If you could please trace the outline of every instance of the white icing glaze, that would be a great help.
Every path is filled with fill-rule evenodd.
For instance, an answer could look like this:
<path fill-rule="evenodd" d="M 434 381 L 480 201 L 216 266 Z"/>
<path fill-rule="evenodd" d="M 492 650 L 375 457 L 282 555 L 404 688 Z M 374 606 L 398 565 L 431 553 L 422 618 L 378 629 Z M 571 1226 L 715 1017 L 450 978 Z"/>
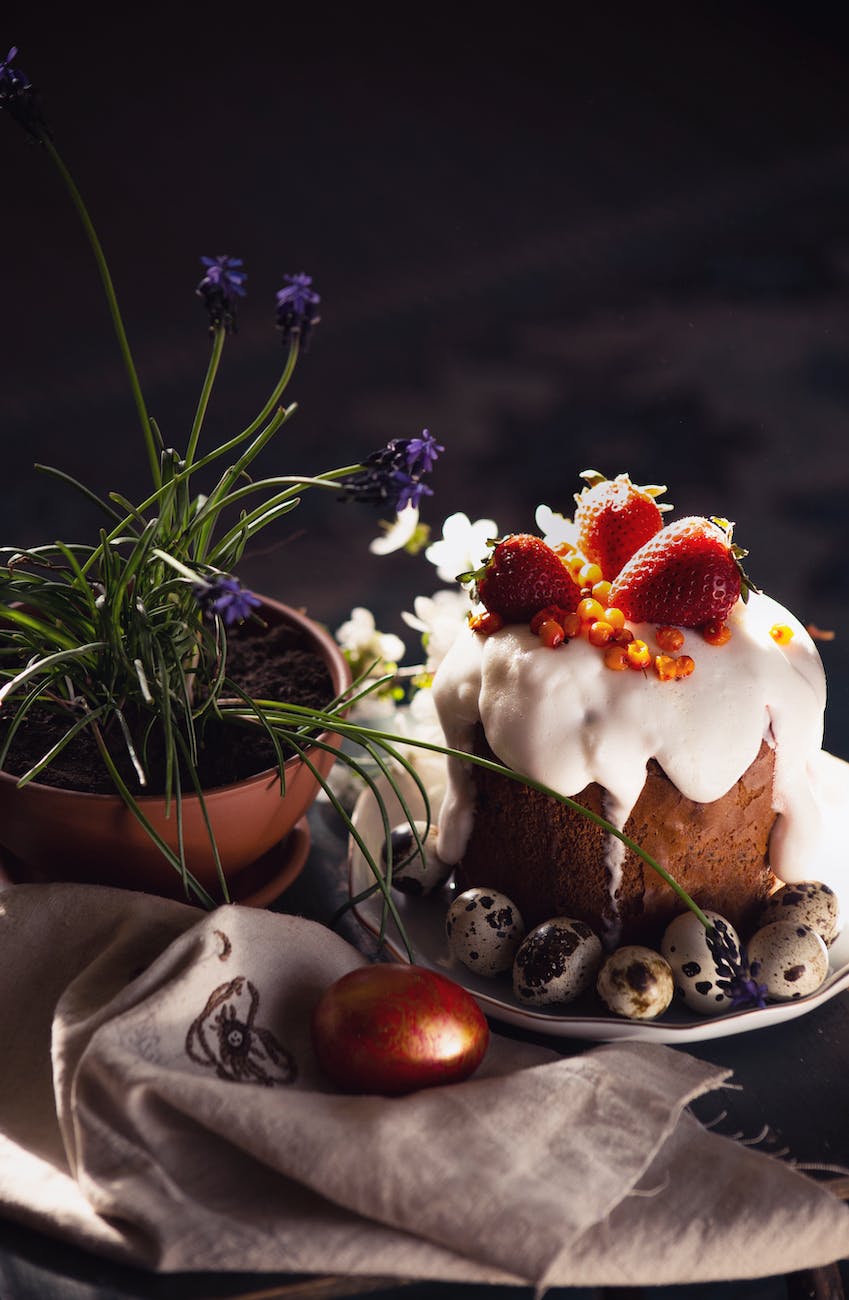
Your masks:
<path fill-rule="evenodd" d="M 652 670 L 615 672 L 605 666 L 602 653 L 581 637 L 552 651 L 524 626 L 509 626 L 486 638 L 464 627 L 435 676 L 434 699 L 448 746 L 468 753 L 473 749 L 475 727 L 480 721 L 492 750 L 505 765 L 569 797 L 595 781 L 606 790 L 605 816 L 622 830 L 643 786 L 649 759 L 654 757 L 674 785 L 689 799 L 707 804 L 727 793 L 754 760 L 764 739 L 776 750 L 773 804 L 779 815 L 770 844 L 771 867 L 783 881 L 810 878 L 812 856 L 820 839 L 820 810 L 815 788 L 823 730 L 825 679 L 818 651 L 803 625 L 776 601 L 754 592 L 746 605 L 739 600 L 728 620 L 732 639 L 720 648 L 708 645 L 697 631 L 687 631 L 682 653 L 691 654 L 696 666 L 690 678 L 661 682 Z M 474 819 L 470 763 L 448 759 L 448 789 L 440 816 L 439 856 L 451 863 L 461 859 Z M 789 625 L 794 634 L 787 646 L 778 646 L 769 630 L 776 623 Z M 655 649 L 654 626 L 631 624 L 634 634 Z"/>

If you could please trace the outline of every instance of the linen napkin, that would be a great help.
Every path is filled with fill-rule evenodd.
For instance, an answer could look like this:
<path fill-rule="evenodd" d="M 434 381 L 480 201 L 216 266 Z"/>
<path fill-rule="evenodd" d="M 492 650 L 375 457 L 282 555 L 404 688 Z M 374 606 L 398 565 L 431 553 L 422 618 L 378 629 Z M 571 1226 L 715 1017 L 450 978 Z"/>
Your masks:
<path fill-rule="evenodd" d="M 113 1257 L 161 1270 L 263 1270 L 546 1285 L 638 1284 L 755 1276 L 821 1265 L 849 1252 L 849 1211 L 825 1190 L 780 1161 L 706 1131 L 684 1110 L 691 1099 L 722 1084 L 727 1072 L 669 1048 L 634 1042 L 600 1047 L 571 1058 L 495 1035 L 480 1071 L 471 1080 L 394 1099 L 339 1094 L 322 1076 L 310 1045 L 310 1012 L 324 988 L 364 959 L 335 933 L 302 918 L 231 906 L 207 915 L 177 903 L 95 886 L 23 885 L 0 891 L 0 1020 L 7 1061 L 0 1080 L 0 1208 L 5 1214 Z"/>

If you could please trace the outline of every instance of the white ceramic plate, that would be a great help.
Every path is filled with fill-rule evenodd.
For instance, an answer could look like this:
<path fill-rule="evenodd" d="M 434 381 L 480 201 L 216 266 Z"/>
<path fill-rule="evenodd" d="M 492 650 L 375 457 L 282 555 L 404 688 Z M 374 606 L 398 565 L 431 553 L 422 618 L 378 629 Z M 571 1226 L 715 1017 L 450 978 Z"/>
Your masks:
<path fill-rule="evenodd" d="M 392 893 L 413 949 L 416 963 L 447 975 L 466 988 L 488 1016 L 539 1034 L 589 1040 L 642 1040 L 675 1044 L 729 1036 L 789 1021 L 814 1009 L 849 986 L 849 924 L 830 949 L 830 974 L 816 993 L 794 1002 L 769 1004 L 765 1009 L 745 1010 L 714 1017 L 695 1017 L 686 1007 L 675 1005 L 654 1022 L 634 1022 L 609 1015 L 593 993 L 563 1009 L 529 1008 L 514 997 L 509 973 L 489 980 L 476 975 L 451 956 L 445 939 L 444 916 L 454 894 L 450 886 L 424 899 Z M 354 826 L 378 862 L 385 834 L 376 799 L 368 791 L 359 798 L 353 817 Z M 845 818 L 849 809 L 849 765 L 828 755 L 827 786 L 835 817 Z M 352 899 L 374 882 L 366 858 L 352 838 L 349 853 L 349 886 Z M 353 907 L 360 924 L 375 934 L 379 933 L 383 908 L 380 894 L 375 894 Z M 386 936 L 387 949 L 399 960 L 409 960 L 395 924 L 389 920 Z M 387 784 L 382 789 L 392 826 L 405 821 L 401 806 Z M 405 779 L 401 785 L 414 817 L 422 816 L 422 801 L 413 784 Z"/>

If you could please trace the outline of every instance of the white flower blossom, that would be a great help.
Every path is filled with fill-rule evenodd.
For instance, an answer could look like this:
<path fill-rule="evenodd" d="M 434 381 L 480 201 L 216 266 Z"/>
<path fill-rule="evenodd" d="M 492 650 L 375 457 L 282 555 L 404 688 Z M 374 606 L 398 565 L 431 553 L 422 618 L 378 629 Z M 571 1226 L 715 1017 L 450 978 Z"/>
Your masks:
<path fill-rule="evenodd" d="M 471 606 L 467 593 L 459 589 L 437 591 L 432 597 L 419 596 L 414 599 L 414 613 L 402 612 L 401 618 L 408 626 L 421 633 L 427 656 L 427 670 L 432 673 L 440 664 L 464 625 Z"/>
<path fill-rule="evenodd" d="M 338 628 L 335 635 L 338 643 L 353 664 L 361 664 L 364 668 L 372 661 L 395 663 L 405 654 L 405 647 L 400 638 L 391 633 L 383 633 L 377 630 L 373 613 L 364 607 L 355 607 L 351 612 L 350 618 Z"/>
<path fill-rule="evenodd" d="M 544 541 L 552 548 L 564 542 L 573 545 L 577 545 L 577 530 L 572 520 L 552 510 L 549 506 L 542 504 L 537 507 L 535 521 L 543 536 Z"/>
<path fill-rule="evenodd" d="M 385 530 L 379 537 L 374 539 L 369 545 L 370 552 L 379 555 L 385 555 L 404 548 L 412 541 L 419 527 L 419 508 L 412 504 L 408 504 L 397 514 L 395 520 L 390 524 L 384 525 Z"/>
<path fill-rule="evenodd" d="M 492 519 L 482 519 L 472 522 L 465 513 L 459 512 L 448 516 L 443 523 L 443 538 L 431 544 L 425 551 L 426 558 L 437 567 L 437 574 L 442 581 L 454 582 L 459 574 L 472 571 L 482 566 L 490 552 L 486 542 L 499 536 L 497 525 Z"/>

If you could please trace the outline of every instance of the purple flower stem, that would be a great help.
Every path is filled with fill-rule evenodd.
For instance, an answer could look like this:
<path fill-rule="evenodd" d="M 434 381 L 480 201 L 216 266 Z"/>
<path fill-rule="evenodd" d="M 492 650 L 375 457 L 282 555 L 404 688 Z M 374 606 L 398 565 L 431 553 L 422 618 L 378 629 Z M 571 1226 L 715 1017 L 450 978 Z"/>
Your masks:
<path fill-rule="evenodd" d="M 158 489 L 162 483 L 160 462 L 154 435 L 136 370 L 108 265 L 98 236 L 81 195 L 71 175 L 51 140 L 44 137 L 43 144 L 62 178 L 81 220 L 93 252 L 103 286 L 116 335 L 128 375 L 144 438 L 154 485 Z"/>
<path fill-rule="evenodd" d="M 185 455 L 186 468 L 192 466 L 208 404 L 220 361 L 227 332 L 223 324 L 214 327 L 212 346 L 207 370 L 201 391 Z"/>

